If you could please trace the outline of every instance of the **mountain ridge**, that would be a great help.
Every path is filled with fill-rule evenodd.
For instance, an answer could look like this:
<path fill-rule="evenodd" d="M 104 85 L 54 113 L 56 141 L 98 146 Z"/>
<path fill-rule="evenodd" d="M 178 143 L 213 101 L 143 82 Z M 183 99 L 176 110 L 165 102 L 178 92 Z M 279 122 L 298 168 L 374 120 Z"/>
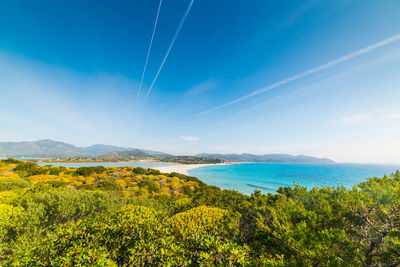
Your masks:
<path fill-rule="evenodd" d="M 66 143 L 49 139 L 41 139 L 43 140 L 32 141 L 10 142 L 0 142 L 0 157 L 48 157 L 53 158 L 58 157 L 62 158 L 67 157 L 87 157 L 94 156 L 96 157 L 105 155 L 112 152 L 118 152 L 134 150 L 138 148 L 132 148 L 101 144 L 97 144 L 86 147 L 79 147 Z M 156 151 L 140 149 L 143 152 L 151 155 L 164 154 L 164 153 Z"/>
<path fill-rule="evenodd" d="M 330 159 L 326 158 L 321 158 L 304 155 L 277 154 L 267 154 L 259 155 L 246 153 L 238 154 L 224 154 L 204 153 L 200 153 L 195 156 L 206 158 L 210 158 L 221 159 L 234 162 L 273 162 L 296 163 L 334 163 L 334 161 Z"/>
<path fill-rule="evenodd" d="M 54 141 L 50 139 L 41 139 L 43 140 L 32 141 L 10 142 L 0 142 L 0 157 L 21 157 L 44 158 L 56 158 L 79 157 L 101 157 L 108 158 L 129 157 L 136 157 L 159 156 L 157 157 L 174 156 L 169 154 L 157 151 L 100 144 L 97 144 L 86 147 L 79 147 L 64 142 Z M 284 162 L 288 163 L 292 162 L 305 163 L 335 163 L 331 160 L 326 158 L 320 158 L 303 155 L 277 154 L 270 154 L 258 155 L 246 153 L 238 154 L 199 153 L 194 157 L 213 159 L 236 162 Z"/>

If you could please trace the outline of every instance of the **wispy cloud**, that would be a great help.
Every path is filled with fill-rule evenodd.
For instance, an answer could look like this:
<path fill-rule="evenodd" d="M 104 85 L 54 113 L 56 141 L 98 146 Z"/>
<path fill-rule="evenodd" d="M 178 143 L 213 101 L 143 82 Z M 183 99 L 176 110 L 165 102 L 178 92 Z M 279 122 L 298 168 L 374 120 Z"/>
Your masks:
<path fill-rule="evenodd" d="M 400 119 L 400 113 L 392 113 L 394 114 L 389 114 L 388 117 L 390 119 L 396 120 Z"/>
<path fill-rule="evenodd" d="M 204 111 L 197 115 L 203 115 L 220 109 L 243 101 L 254 96 L 261 94 L 281 86 L 300 79 L 329 68 L 339 64 L 350 60 L 372 51 L 379 48 L 392 43 L 396 41 L 400 40 L 400 33 L 389 38 L 348 54 L 335 59 L 324 64 L 308 70 L 299 74 L 290 77 L 270 85 L 238 98 L 226 103 Z"/>
<path fill-rule="evenodd" d="M 220 83 L 220 81 L 219 80 L 211 79 L 204 82 L 198 84 L 192 87 L 188 90 L 187 89 L 186 95 L 191 96 L 198 95 L 208 91 L 216 88 Z"/>
<path fill-rule="evenodd" d="M 359 115 L 345 116 L 340 118 L 341 121 L 346 124 L 355 124 L 363 122 L 368 121 L 372 118 L 371 117 L 370 115 L 362 114 L 357 114 Z"/>
<path fill-rule="evenodd" d="M 313 1 L 308 1 L 302 2 L 300 6 L 296 8 L 292 14 L 285 19 L 280 27 L 283 28 L 285 28 L 291 26 L 297 22 L 299 20 L 309 13 L 312 9 L 316 7 L 316 5 L 321 1 L 319 0 L 311 0 Z"/>
<path fill-rule="evenodd" d="M 198 137 L 190 136 L 180 136 L 179 138 L 185 141 L 190 142 L 196 142 L 200 139 Z"/>

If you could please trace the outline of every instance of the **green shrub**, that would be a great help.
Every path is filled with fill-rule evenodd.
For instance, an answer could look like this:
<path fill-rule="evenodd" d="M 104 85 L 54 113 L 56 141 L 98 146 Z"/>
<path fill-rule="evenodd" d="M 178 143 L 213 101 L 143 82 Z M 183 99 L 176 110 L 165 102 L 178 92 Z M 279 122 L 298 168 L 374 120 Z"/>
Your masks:
<path fill-rule="evenodd" d="M 160 187 L 155 183 L 155 181 L 148 179 L 143 179 L 139 184 L 140 187 L 144 187 L 145 188 L 150 192 L 154 192 L 158 193 L 160 191 Z"/>
<path fill-rule="evenodd" d="M 34 175 L 44 174 L 47 172 L 42 168 L 37 165 L 37 164 L 30 162 L 21 162 L 15 167 L 14 171 L 20 175 L 22 177 L 26 177 Z"/>
<path fill-rule="evenodd" d="M 78 175 L 84 176 L 86 177 L 91 175 L 95 173 L 95 167 L 79 167 L 77 170 L 76 168 L 75 175 L 80 176 Z"/>
<path fill-rule="evenodd" d="M 20 178 L 6 178 L 0 177 L 0 191 L 12 190 L 30 187 L 31 185 L 32 184 L 28 181 L 24 179 Z"/>
<path fill-rule="evenodd" d="M 13 158 L 9 158 L 1 161 L 8 164 L 18 164 L 22 162 Z"/>
<path fill-rule="evenodd" d="M 134 173 L 139 174 L 146 174 L 147 172 L 148 171 L 144 168 L 140 167 L 135 167 L 133 170 Z"/>

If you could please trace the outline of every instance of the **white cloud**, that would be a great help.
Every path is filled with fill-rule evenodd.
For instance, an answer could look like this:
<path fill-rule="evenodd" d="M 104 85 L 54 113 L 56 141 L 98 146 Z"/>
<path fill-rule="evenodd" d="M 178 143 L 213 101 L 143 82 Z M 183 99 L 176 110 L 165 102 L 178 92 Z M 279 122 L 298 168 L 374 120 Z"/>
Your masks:
<path fill-rule="evenodd" d="M 390 119 L 397 119 L 395 120 L 400 119 L 400 113 L 392 113 L 394 114 L 389 114 L 388 117 Z"/>
<path fill-rule="evenodd" d="M 368 121 L 371 119 L 371 116 L 364 114 L 358 114 L 360 115 L 346 116 L 340 118 L 343 123 L 348 124 L 355 124 L 363 122 Z"/>
<path fill-rule="evenodd" d="M 188 142 L 196 142 L 200 139 L 198 137 L 190 136 L 180 136 L 181 139 Z"/>

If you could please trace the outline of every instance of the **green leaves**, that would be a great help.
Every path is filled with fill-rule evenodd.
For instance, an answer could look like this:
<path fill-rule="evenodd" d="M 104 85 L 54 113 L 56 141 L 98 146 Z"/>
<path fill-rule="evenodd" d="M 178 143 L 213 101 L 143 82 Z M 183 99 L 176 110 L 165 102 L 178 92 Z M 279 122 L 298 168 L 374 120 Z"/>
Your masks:
<path fill-rule="evenodd" d="M 206 185 L 197 179 L 179 174 L 166 175 L 149 169 L 126 167 L 97 167 L 81 170 L 47 166 L 43 167 L 21 161 L 7 160 L 0 162 L 0 265 L 33 266 L 225 266 L 369 266 L 395 265 L 400 263 L 400 172 L 381 178 L 371 178 L 351 189 L 340 187 L 307 188 L 296 185 L 279 189 L 278 194 L 265 195 L 258 191 L 249 196 L 233 191 Z"/>

